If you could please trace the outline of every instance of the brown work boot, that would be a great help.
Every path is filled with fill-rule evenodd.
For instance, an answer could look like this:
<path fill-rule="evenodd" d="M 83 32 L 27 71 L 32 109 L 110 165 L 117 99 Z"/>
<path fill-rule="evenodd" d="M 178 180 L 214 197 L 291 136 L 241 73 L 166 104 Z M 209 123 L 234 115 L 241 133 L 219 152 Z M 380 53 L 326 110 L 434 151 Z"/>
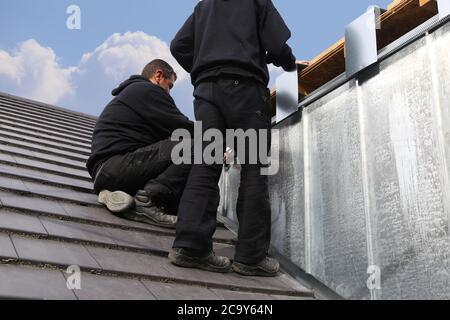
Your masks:
<path fill-rule="evenodd" d="M 176 228 L 177 218 L 176 216 L 169 215 L 164 212 L 164 208 L 161 208 L 156 205 L 148 195 L 146 191 L 141 190 L 135 195 L 136 210 L 127 212 L 123 215 L 128 219 L 160 227 L 173 229 Z"/>
<path fill-rule="evenodd" d="M 280 268 L 280 264 L 277 260 L 272 258 L 266 257 L 263 261 L 258 264 L 254 265 L 248 265 L 236 262 L 233 263 L 232 267 L 233 271 L 239 274 L 246 276 L 254 276 L 271 277 L 275 277 L 279 275 Z"/>
<path fill-rule="evenodd" d="M 168 257 L 170 262 L 175 265 L 180 267 L 201 269 L 202 270 L 219 273 L 227 273 L 231 271 L 231 262 L 228 258 L 220 256 L 216 256 L 213 251 L 207 254 L 201 255 L 185 249 L 177 248 L 170 252 Z"/>

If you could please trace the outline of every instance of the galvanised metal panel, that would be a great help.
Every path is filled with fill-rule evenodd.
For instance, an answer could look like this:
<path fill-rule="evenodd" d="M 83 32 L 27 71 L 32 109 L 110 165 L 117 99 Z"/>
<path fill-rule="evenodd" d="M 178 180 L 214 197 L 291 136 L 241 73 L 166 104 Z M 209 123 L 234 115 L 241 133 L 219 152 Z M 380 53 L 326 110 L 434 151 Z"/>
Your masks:
<path fill-rule="evenodd" d="M 302 269 L 306 269 L 305 258 L 305 227 L 304 204 L 304 195 L 303 134 L 303 127 L 300 121 L 301 113 L 297 113 L 273 129 L 273 133 L 272 156 L 278 155 L 279 159 L 279 169 L 276 175 L 269 176 L 269 190 L 271 198 L 272 218 L 272 246 L 280 253 Z"/>
<path fill-rule="evenodd" d="M 442 133 L 438 125 L 441 120 L 434 96 L 435 92 L 430 55 L 429 40 L 422 38 L 381 63 L 379 73 L 361 85 L 361 103 L 363 107 L 367 138 L 367 158 L 369 197 L 366 201 L 370 202 L 370 219 L 374 264 L 381 269 L 381 290 L 375 290 L 375 297 L 383 299 L 415 299 L 450 298 L 450 246 L 448 213 L 445 207 L 444 179 L 447 175 L 443 149 Z"/>
<path fill-rule="evenodd" d="M 434 85 L 436 88 L 438 111 L 436 112 L 440 118 L 440 122 L 437 124 L 441 127 L 442 149 L 442 156 L 445 160 L 446 170 L 442 172 L 443 176 L 442 187 L 444 203 L 444 209 L 447 214 L 447 229 L 443 226 L 442 234 L 446 235 L 447 251 L 440 255 L 444 265 L 439 269 L 439 273 L 433 276 L 435 286 L 432 289 L 431 294 L 433 298 L 441 298 L 450 299 L 450 248 L 449 244 L 450 232 L 450 52 L 450 22 L 446 22 L 448 23 L 439 29 L 432 35 L 434 38 L 431 55 L 432 62 L 434 67 L 433 71 L 435 74 Z"/>
<path fill-rule="evenodd" d="M 447 168 L 447 174 L 449 177 L 450 163 L 450 23 L 448 23 L 441 28 L 435 31 L 432 35 L 433 39 L 432 44 L 432 50 L 431 54 L 432 56 L 434 69 L 436 73 L 436 80 L 435 80 L 438 97 L 438 102 L 441 113 L 441 121 L 443 138 L 444 150 L 443 150 L 446 158 Z M 447 186 L 450 193 L 450 187 L 447 179 Z M 450 196 L 448 193 L 447 196 L 450 200 Z"/>
<path fill-rule="evenodd" d="M 431 33 L 415 41 L 373 67 L 307 106 L 301 118 L 299 113 L 277 125 L 279 139 L 274 139 L 273 150 L 280 153 L 280 172 L 270 178 L 273 222 L 272 243 L 279 252 L 345 298 L 356 299 L 450 299 L 450 53 L 450 21 Z M 228 216 L 233 219 L 240 172 L 233 168 L 226 194 Z M 381 289 L 373 288 L 369 290 L 367 284 L 369 265 L 380 269 Z"/>
<path fill-rule="evenodd" d="M 345 32 L 345 44 L 346 66 L 346 73 L 348 77 L 350 77 L 378 61 L 377 44 L 377 31 L 380 27 L 380 7 L 371 6 L 363 15 L 347 25 Z"/>
<path fill-rule="evenodd" d="M 276 79 L 277 94 L 276 105 L 276 118 L 277 122 L 280 122 L 292 115 L 294 113 L 298 111 L 299 93 L 299 85 L 298 87 L 299 78 L 297 70 L 290 72 L 285 72 Z"/>
<path fill-rule="evenodd" d="M 358 112 L 358 104 L 355 82 L 351 81 L 306 108 L 304 112 L 305 117 L 304 121 L 308 128 L 308 136 L 309 146 L 305 151 L 305 156 L 309 158 L 309 193 L 306 197 L 309 202 L 310 238 L 310 266 L 307 270 L 318 279 L 344 297 L 357 299 L 366 298 L 369 293 L 366 285 L 367 255 L 364 204 L 361 169 L 360 132 Z"/>

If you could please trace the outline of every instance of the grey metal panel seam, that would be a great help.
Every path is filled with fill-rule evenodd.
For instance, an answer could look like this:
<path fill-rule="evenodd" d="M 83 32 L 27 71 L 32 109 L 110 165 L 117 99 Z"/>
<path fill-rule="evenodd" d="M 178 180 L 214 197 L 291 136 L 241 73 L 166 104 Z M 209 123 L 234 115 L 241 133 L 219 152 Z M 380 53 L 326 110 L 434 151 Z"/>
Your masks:
<path fill-rule="evenodd" d="M 311 161 L 310 157 L 311 151 L 310 144 L 309 127 L 310 123 L 308 114 L 304 113 L 302 115 L 303 126 L 304 152 L 305 161 L 304 159 L 304 176 L 305 182 L 304 184 L 305 202 L 305 263 L 306 265 L 305 270 L 308 274 L 312 274 L 312 257 L 311 228 L 312 228 L 311 213 L 312 209 L 311 204 L 311 186 L 310 165 Z"/>
<path fill-rule="evenodd" d="M 356 82 L 356 86 L 358 101 L 358 108 L 360 127 L 361 153 L 361 161 L 362 179 L 364 198 L 364 208 L 366 236 L 367 249 L 368 263 L 368 267 L 375 265 L 375 261 L 374 257 L 373 246 L 372 230 L 371 225 L 371 211 L 372 213 L 371 197 L 369 189 L 369 170 L 367 166 L 368 161 L 367 156 L 367 141 L 368 135 L 366 129 L 366 120 L 365 107 L 363 103 L 361 88 L 358 79 Z M 372 300 L 376 299 L 377 292 L 373 288 L 369 288 Z"/>
<path fill-rule="evenodd" d="M 431 35 L 427 32 L 426 37 L 426 42 L 428 50 L 428 54 L 430 61 L 432 80 L 433 92 L 435 120 L 438 134 L 438 141 L 440 145 L 439 149 L 441 152 L 440 156 L 444 170 L 444 174 L 442 178 L 443 189 L 444 195 L 444 205 L 445 209 L 448 214 L 449 222 L 450 220 L 450 171 L 447 164 L 445 160 L 446 156 L 445 155 L 445 141 L 443 125 L 443 110 L 444 106 L 440 102 L 439 94 L 438 90 L 438 79 L 437 72 L 438 64 L 436 55 L 435 42 L 431 39 Z M 450 233 L 450 222 L 448 225 L 449 235 Z M 449 8 L 450 8 L 450 5 L 447 4 Z"/>

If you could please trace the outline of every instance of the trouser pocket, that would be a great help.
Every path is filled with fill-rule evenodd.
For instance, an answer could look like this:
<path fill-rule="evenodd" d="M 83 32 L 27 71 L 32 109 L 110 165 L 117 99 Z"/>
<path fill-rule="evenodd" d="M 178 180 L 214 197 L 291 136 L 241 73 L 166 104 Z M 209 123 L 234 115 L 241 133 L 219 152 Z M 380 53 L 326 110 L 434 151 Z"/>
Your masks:
<path fill-rule="evenodd" d="M 116 177 L 112 173 L 117 169 L 114 169 L 115 164 L 116 164 L 122 160 L 123 156 L 119 155 L 114 156 L 103 163 L 102 166 L 98 170 L 94 182 L 94 189 L 97 194 L 103 190 L 117 191 L 114 190 Z"/>

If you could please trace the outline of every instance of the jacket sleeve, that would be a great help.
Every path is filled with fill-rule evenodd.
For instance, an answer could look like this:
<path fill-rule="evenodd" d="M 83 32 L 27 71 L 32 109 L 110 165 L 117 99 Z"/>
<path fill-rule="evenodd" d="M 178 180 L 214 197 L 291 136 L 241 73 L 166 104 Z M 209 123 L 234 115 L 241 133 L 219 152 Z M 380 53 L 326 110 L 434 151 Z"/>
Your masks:
<path fill-rule="evenodd" d="M 259 20 L 259 26 L 260 38 L 263 46 L 267 53 L 267 64 L 273 63 L 276 67 L 281 67 L 286 71 L 294 71 L 296 68 L 296 59 L 292 52 L 292 50 L 287 43 L 287 42 L 291 36 L 291 33 L 280 14 L 273 4 L 272 0 L 259 0 L 260 5 Z"/>
<path fill-rule="evenodd" d="M 195 28 L 194 19 L 194 14 L 192 14 L 178 32 L 173 40 L 172 40 L 170 48 L 171 52 L 174 57 L 183 68 L 189 73 L 191 72 L 193 66 L 194 52 L 194 32 Z"/>
<path fill-rule="evenodd" d="M 147 108 L 145 108 L 144 115 L 148 122 L 154 124 L 159 127 L 161 131 L 165 131 L 170 136 L 176 129 L 187 129 L 192 135 L 194 131 L 194 123 L 179 110 L 175 104 L 174 100 L 168 94 L 161 92 L 156 92 L 152 91 L 147 97 L 147 104 L 151 105 Z"/>

